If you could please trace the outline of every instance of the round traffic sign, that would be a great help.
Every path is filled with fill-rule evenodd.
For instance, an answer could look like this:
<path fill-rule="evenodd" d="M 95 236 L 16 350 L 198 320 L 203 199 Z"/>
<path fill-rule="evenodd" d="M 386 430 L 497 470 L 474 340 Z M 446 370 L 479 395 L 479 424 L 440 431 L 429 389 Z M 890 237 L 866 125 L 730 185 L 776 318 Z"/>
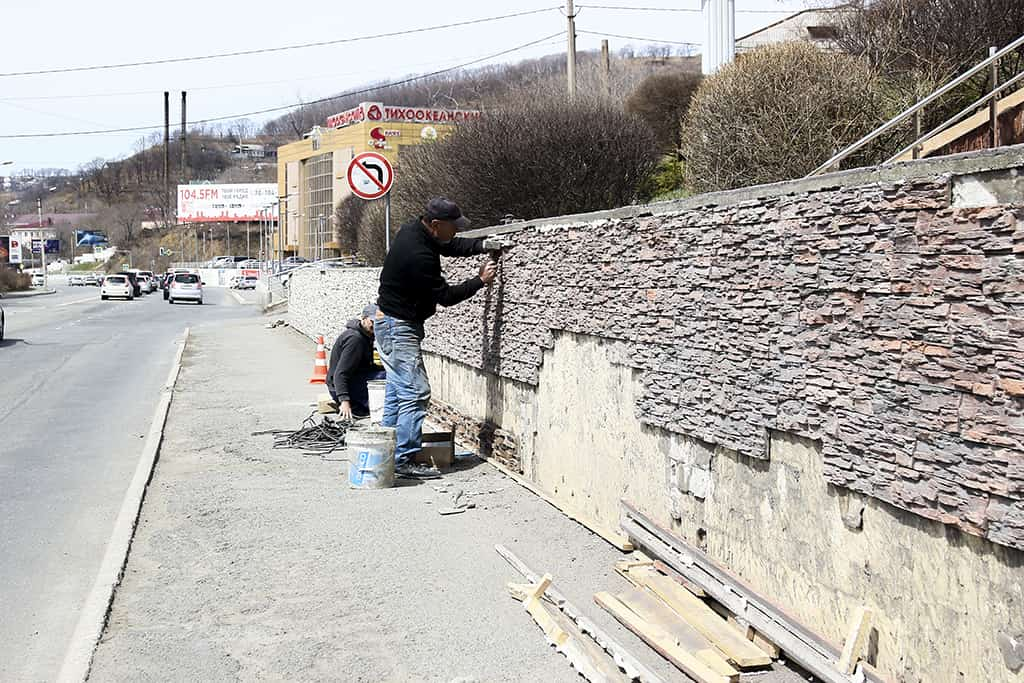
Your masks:
<path fill-rule="evenodd" d="M 394 175 L 391 164 L 383 155 L 373 152 L 367 152 L 356 155 L 349 164 L 347 172 L 348 183 L 353 193 L 358 197 L 369 200 L 380 198 L 390 190 Z"/>

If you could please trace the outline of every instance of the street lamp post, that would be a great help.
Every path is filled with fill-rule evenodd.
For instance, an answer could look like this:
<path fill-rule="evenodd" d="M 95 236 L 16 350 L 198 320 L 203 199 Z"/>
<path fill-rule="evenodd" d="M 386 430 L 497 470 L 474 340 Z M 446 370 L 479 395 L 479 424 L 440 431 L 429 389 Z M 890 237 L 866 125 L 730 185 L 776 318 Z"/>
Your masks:
<path fill-rule="evenodd" d="M 37 204 L 38 226 L 40 230 L 40 246 L 41 264 L 43 280 L 43 289 L 47 289 L 47 280 L 46 257 L 45 250 L 46 240 L 45 235 L 42 231 L 43 227 L 42 220 L 41 201 L 41 197 L 37 197 Z"/>

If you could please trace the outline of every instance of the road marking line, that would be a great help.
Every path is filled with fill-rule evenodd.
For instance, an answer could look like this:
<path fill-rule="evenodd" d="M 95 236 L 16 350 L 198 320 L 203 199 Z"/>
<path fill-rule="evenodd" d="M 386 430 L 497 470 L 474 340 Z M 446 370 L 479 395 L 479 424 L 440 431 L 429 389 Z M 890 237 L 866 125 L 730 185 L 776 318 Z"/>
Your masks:
<path fill-rule="evenodd" d="M 179 373 L 183 355 L 189 339 L 190 328 L 186 327 L 173 364 L 161 393 L 150 430 L 145 441 L 139 463 L 126 493 L 94 585 L 84 605 L 57 678 L 62 683 L 82 683 L 88 678 L 94 654 L 106 625 L 110 609 L 128 559 L 128 555 L 141 512 L 143 500 L 157 460 L 165 426 Z"/>
<path fill-rule="evenodd" d="M 244 305 L 247 303 L 241 295 L 236 292 L 230 289 L 228 293 L 240 304 Z"/>
<path fill-rule="evenodd" d="M 93 296 L 88 297 L 58 304 L 56 305 L 59 307 L 69 306 L 89 301 L 96 301 L 100 300 Z"/>

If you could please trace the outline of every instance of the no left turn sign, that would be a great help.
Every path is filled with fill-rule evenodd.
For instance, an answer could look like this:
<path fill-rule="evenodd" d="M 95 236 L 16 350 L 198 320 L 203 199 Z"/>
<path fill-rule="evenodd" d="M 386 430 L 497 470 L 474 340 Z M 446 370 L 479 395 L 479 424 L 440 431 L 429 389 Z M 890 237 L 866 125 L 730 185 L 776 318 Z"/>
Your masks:
<path fill-rule="evenodd" d="M 366 152 L 355 156 L 349 164 L 347 172 L 347 179 L 352 192 L 357 196 L 363 199 L 370 200 L 379 198 L 387 194 L 391 187 L 394 175 L 391 164 L 383 155 L 372 152 Z"/>

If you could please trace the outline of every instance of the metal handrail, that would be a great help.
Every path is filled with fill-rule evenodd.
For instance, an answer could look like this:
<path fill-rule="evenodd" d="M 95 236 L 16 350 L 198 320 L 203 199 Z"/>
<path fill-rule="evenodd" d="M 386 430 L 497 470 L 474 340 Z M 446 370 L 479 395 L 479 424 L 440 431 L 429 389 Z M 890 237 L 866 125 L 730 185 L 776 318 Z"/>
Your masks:
<path fill-rule="evenodd" d="M 1014 77 L 999 85 L 991 91 L 963 109 L 929 132 L 918 138 L 882 163 L 889 164 L 929 139 L 942 132 L 972 112 L 981 105 L 986 103 L 1003 90 L 1024 78 L 1024 70 Z"/>
<path fill-rule="evenodd" d="M 1009 53 L 1024 45 L 1024 34 L 1005 47 L 991 55 L 970 69 L 899 114 L 882 125 L 839 152 L 804 177 L 811 177 L 817 175 L 833 167 L 866 145 L 920 111 L 939 98 L 965 82 Z"/>

